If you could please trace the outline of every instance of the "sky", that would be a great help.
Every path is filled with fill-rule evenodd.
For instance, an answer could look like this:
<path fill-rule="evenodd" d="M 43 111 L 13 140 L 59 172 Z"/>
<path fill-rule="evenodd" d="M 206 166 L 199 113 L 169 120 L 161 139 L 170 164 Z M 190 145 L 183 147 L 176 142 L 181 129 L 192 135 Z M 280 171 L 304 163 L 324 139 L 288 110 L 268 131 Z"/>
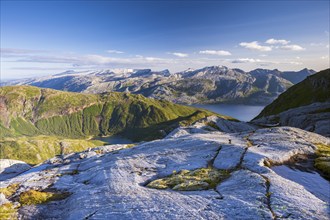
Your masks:
<path fill-rule="evenodd" d="M 1 0 L 1 40 L 1 80 L 31 77 L 58 73 L 68 70 L 81 70 L 131 68 L 150 68 L 154 70 L 168 69 L 172 72 L 182 71 L 189 68 L 195 69 L 215 65 L 222 65 L 232 68 L 239 68 L 247 71 L 258 68 L 286 70 L 298 70 L 309 68 L 318 71 L 329 67 L 329 1 L 221 1 L 77 1 L 11 1 Z"/>

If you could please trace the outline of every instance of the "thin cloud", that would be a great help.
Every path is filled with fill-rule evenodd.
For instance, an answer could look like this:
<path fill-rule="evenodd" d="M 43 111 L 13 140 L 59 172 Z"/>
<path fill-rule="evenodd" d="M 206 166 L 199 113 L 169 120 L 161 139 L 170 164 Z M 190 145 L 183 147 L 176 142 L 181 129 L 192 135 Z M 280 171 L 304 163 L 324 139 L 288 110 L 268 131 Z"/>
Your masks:
<path fill-rule="evenodd" d="M 265 41 L 265 43 L 274 45 L 275 44 L 280 44 L 285 45 L 289 43 L 290 43 L 290 41 L 282 39 L 278 39 L 270 38 L 272 39 L 267 39 L 269 40 Z"/>
<path fill-rule="evenodd" d="M 284 45 L 280 47 L 281 49 L 285 50 L 298 51 L 302 51 L 306 49 L 302 47 L 299 45 L 293 44 L 291 45 Z"/>
<path fill-rule="evenodd" d="M 205 50 L 203 51 L 199 51 L 200 54 L 214 55 L 223 56 L 228 56 L 232 55 L 229 51 L 219 50 Z"/>
<path fill-rule="evenodd" d="M 310 42 L 310 46 L 317 47 L 324 46 L 324 44 L 322 43 L 316 43 L 312 42 L 311 44 Z"/>
<path fill-rule="evenodd" d="M 105 52 L 110 53 L 119 54 L 123 54 L 124 52 L 123 51 L 115 50 L 108 50 Z"/>
<path fill-rule="evenodd" d="M 175 52 L 171 53 L 167 53 L 175 56 L 182 58 L 187 57 L 188 57 L 188 54 L 179 52 Z"/>
<path fill-rule="evenodd" d="M 118 58 L 105 56 L 94 54 L 88 54 L 90 55 L 76 56 L 27 56 L 23 59 L 18 59 L 12 62 L 22 62 L 45 63 L 64 63 L 69 64 L 73 66 L 99 65 L 130 65 L 128 66 L 134 65 L 151 64 L 149 65 L 170 64 L 176 63 L 176 61 L 172 59 L 166 59 L 155 57 L 145 57 L 141 56 L 129 58 Z"/>
<path fill-rule="evenodd" d="M 14 55 L 20 55 L 35 54 L 44 53 L 49 51 L 43 50 L 37 50 L 27 49 L 11 48 L 0 48 L 1 56 Z"/>
<path fill-rule="evenodd" d="M 258 43 L 258 41 L 255 41 L 251 42 L 241 42 L 239 45 L 242 47 L 253 50 L 261 51 L 265 52 L 273 50 L 272 49 L 272 47 L 268 46 L 263 46 Z"/>

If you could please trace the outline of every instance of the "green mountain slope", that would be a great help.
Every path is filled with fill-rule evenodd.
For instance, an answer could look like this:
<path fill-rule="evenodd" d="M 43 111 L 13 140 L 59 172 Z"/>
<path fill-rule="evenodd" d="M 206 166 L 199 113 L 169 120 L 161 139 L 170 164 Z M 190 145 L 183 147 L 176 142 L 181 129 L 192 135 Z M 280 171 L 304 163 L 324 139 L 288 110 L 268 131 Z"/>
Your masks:
<path fill-rule="evenodd" d="M 199 119 L 214 114 L 207 111 L 186 106 L 177 105 L 170 102 L 151 99 L 146 98 L 141 95 L 135 95 L 124 93 L 109 93 L 97 95 L 66 92 L 49 89 L 42 89 L 30 86 L 9 86 L 0 88 L 0 132 L 1 158 L 7 158 L 20 159 L 19 156 L 9 156 L 16 154 L 11 150 L 15 147 L 17 151 L 22 151 L 22 148 L 34 148 L 33 152 L 39 153 L 39 157 L 42 159 L 55 155 L 59 142 L 64 139 L 76 139 L 85 140 L 94 136 L 120 134 L 135 141 L 156 139 L 164 136 L 164 134 L 169 132 L 180 125 L 189 124 Z M 95 143 L 89 143 L 85 142 L 86 148 L 95 146 Z M 34 142 L 30 139 L 24 139 L 25 136 L 34 137 Z M 48 147 L 49 154 L 44 153 L 46 144 Z M 78 147 L 72 147 L 80 150 L 83 150 Z M 49 139 L 50 136 L 56 139 Z M 36 155 L 36 159 L 40 161 Z M 66 141 L 70 143 L 73 141 Z"/>
<path fill-rule="evenodd" d="M 330 69 L 326 69 L 308 77 L 301 82 L 289 88 L 286 92 L 282 93 L 279 97 L 270 104 L 264 108 L 264 109 L 255 119 L 271 115 L 275 115 L 289 109 L 298 107 L 308 105 L 315 102 L 323 102 L 330 101 Z"/>

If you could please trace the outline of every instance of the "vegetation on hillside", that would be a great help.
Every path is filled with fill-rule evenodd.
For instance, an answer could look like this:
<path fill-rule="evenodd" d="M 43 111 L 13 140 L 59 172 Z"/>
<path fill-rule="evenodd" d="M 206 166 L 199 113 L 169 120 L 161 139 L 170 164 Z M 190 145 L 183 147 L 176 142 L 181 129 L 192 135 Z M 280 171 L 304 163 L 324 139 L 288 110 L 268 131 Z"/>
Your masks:
<path fill-rule="evenodd" d="M 180 125 L 188 125 L 199 119 L 214 114 L 205 110 L 174 104 L 170 102 L 150 99 L 143 96 L 116 92 L 97 95 L 58 91 L 50 89 L 42 89 L 30 86 L 9 86 L 0 88 L 0 134 L 1 158 L 19 159 L 34 164 L 42 161 L 59 153 L 59 145 L 60 141 L 68 142 L 72 151 L 79 151 L 104 143 L 94 143 L 85 139 L 95 136 L 105 136 L 119 134 L 134 141 L 149 140 L 163 137 L 167 133 Z"/>
<path fill-rule="evenodd" d="M 61 145 L 65 147 L 64 152 L 65 154 L 87 150 L 88 148 L 92 148 L 106 144 L 102 141 L 94 140 L 74 139 L 70 139 L 62 137 L 40 135 L 36 136 L 28 136 L 10 137 L 0 138 L 0 152 L 1 158 L 7 158 L 25 161 L 26 163 L 33 164 L 37 164 L 42 162 L 47 159 L 51 158 L 61 153 Z"/>
<path fill-rule="evenodd" d="M 278 114 L 289 109 L 307 105 L 311 104 L 315 102 L 323 102 L 330 101 L 330 69 L 326 69 L 308 77 L 301 82 L 291 87 L 285 92 L 281 94 L 278 98 L 269 105 L 264 108 L 264 110 L 255 118 L 260 118 L 265 116 L 274 115 Z"/>

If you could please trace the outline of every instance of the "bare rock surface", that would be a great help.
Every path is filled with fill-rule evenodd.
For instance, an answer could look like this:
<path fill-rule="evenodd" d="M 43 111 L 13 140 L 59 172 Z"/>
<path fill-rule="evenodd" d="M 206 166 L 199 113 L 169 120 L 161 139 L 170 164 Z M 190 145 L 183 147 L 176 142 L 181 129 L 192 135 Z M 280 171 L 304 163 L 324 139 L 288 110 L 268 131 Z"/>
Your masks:
<path fill-rule="evenodd" d="M 190 127 L 180 128 L 173 132 L 164 139 L 140 144 L 131 148 L 124 145 L 118 146 L 110 146 L 74 154 L 65 157 L 62 162 L 41 164 L 13 178 L 9 178 L 1 182 L 1 188 L 14 183 L 20 183 L 15 195 L 31 189 L 41 191 L 46 190 L 59 193 L 69 192 L 70 196 L 64 199 L 37 205 L 22 206 L 17 209 L 20 219 L 273 219 L 278 218 L 301 219 L 329 219 L 329 203 L 323 201 L 315 196 L 305 188 L 294 181 L 286 179 L 278 175 L 265 165 L 265 161 L 280 163 L 299 153 L 312 153 L 316 150 L 314 143 L 330 144 L 330 140 L 322 136 L 295 128 L 287 127 L 241 131 L 234 133 L 224 133 L 219 131 L 206 129 L 202 126 L 197 125 Z M 210 166 L 215 168 L 228 170 L 230 176 L 212 189 L 193 191 L 179 191 L 168 189 L 162 190 L 145 187 L 150 181 L 165 177 L 181 170 L 192 170 Z M 87 157 L 80 157 L 84 153 Z"/>
<path fill-rule="evenodd" d="M 256 124 L 260 124 L 263 125 L 268 124 L 268 125 L 272 124 L 276 124 L 282 126 L 288 126 L 297 127 L 302 129 L 320 134 L 327 137 L 330 137 L 330 110 L 329 112 L 330 106 L 330 102 L 326 102 L 322 103 L 315 103 L 305 106 L 303 106 L 287 110 L 278 114 L 255 119 L 252 122 Z"/>

